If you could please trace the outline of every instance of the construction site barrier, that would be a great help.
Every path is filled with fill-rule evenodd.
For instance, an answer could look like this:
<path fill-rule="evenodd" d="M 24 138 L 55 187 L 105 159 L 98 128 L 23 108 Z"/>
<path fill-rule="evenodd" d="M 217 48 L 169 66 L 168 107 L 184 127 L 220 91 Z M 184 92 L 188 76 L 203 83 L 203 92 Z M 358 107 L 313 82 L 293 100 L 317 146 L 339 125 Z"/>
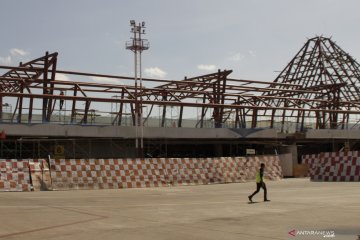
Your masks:
<path fill-rule="evenodd" d="M 160 158 L 138 159 L 54 159 L 50 160 L 51 169 L 52 187 L 56 190 L 79 189 L 102 189 L 121 188 L 152 187 L 185 185 L 243 182 L 255 179 L 255 175 L 260 166 L 260 163 L 265 163 L 267 167 L 267 178 L 273 180 L 282 178 L 281 166 L 280 168 L 278 156 L 258 156 L 254 157 L 234 157 L 212 158 Z"/>
<path fill-rule="evenodd" d="M 44 159 L 30 159 L 29 161 L 30 173 L 32 188 L 34 191 L 45 190 L 50 190 L 52 189 L 52 185 L 50 171 L 48 160 Z"/>
<path fill-rule="evenodd" d="M 0 160 L 1 172 L 0 191 L 24 191 L 86 189 L 108 189 L 169 186 L 206 184 L 227 183 L 243 182 L 255 179 L 256 172 L 260 167 L 261 162 L 266 164 L 266 173 L 265 178 L 273 180 L 279 179 L 283 176 L 278 156 L 254 156 L 252 157 L 232 157 L 210 158 L 157 158 L 135 159 L 52 159 Z"/>
<path fill-rule="evenodd" d="M 7 191 L 30 191 L 31 189 L 30 179 L 29 168 L 28 160 L 6 159 L 0 159 L 0 192 Z"/>
<path fill-rule="evenodd" d="M 302 163 L 309 165 L 309 175 L 312 181 L 360 181 L 360 151 L 350 151 L 348 152 L 325 152 L 317 154 L 307 155 L 302 155 Z"/>

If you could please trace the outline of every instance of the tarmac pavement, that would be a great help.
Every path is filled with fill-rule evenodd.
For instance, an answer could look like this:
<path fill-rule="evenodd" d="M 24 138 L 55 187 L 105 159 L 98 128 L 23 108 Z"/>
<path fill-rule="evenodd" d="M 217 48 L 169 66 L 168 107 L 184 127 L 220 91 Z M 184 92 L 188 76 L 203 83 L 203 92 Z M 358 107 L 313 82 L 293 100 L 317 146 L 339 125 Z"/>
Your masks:
<path fill-rule="evenodd" d="M 249 204 L 247 196 L 253 192 L 256 186 L 254 182 L 248 183 L 207 185 L 172 187 L 105 190 L 57 191 L 39 192 L 16 192 L 0 193 L 0 239 L 55 240 L 100 240 L 146 240 L 175 240 L 194 239 L 198 240 L 255 239 L 263 240 L 268 239 L 325 239 L 342 239 L 357 240 L 360 233 L 360 182 L 311 182 L 307 179 L 285 179 L 278 181 L 267 181 L 268 195 L 272 202 L 262 202 L 263 194 L 262 190 L 252 199 L 258 203 Z"/>

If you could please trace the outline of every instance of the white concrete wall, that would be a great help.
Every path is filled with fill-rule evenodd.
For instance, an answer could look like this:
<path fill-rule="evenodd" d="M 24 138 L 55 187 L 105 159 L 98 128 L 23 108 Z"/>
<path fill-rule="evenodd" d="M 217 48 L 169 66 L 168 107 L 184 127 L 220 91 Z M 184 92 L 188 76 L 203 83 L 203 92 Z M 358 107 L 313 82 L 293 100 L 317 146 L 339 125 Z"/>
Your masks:
<path fill-rule="evenodd" d="M 48 124 L 0 124 L 0 131 L 4 130 L 7 136 L 21 136 L 72 137 L 99 137 L 122 138 L 135 138 L 135 127 L 113 126 L 98 126 L 70 125 Z M 276 138 L 277 134 L 275 129 L 270 129 L 258 130 L 244 134 L 243 133 L 224 128 L 209 129 L 193 128 L 158 128 L 154 127 L 152 128 L 144 128 L 144 138 L 158 138 L 181 139 L 193 138 L 206 139 L 210 138 L 217 139 L 255 138 Z"/>
<path fill-rule="evenodd" d="M 358 129 L 341 130 L 335 129 L 319 129 L 315 130 L 307 130 L 306 134 L 306 138 L 313 139 L 360 139 L 360 130 Z"/>

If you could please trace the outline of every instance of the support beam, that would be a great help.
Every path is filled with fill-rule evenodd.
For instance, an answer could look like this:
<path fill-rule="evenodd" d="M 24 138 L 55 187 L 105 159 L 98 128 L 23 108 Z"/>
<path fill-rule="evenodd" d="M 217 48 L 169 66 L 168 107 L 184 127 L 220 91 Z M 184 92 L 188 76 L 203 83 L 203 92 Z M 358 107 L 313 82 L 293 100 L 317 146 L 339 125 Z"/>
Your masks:
<path fill-rule="evenodd" d="M 23 97 L 19 97 L 19 105 L 18 110 L 17 123 L 21 123 L 22 114 L 23 104 Z M 24 88 L 24 84 L 22 84 L 20 88 L 20 92 L 23 93 Z"/>
<path fill-rule="evenodd" d="M 271 113 L 270 128 L 274 128 L 274 118 L 276 111 L 276 109 L 273 109 L 271 112 Z"/>
<path fill-rule="evenodd" d="M 76 99 L 73 99 L 71 114 L 71 123 L 74 123 L 76 116 Z M 77 88 L 75 85 L 73 92 L 73 96 L 76 97 L 77 95 Z"/>
<path fill-rule="evenodd" d="M 123 111 L 123 107 L 124 103 L 122 101 L 120 104 L 118 115 L 118 121 L 117 125 L 120 126 L 121 126 L 122 120 Z M 126 90 L 122 89 L 121 98 L 122 99 L 124 99 L 125 91 Z"/>
<path fill-rule="evenodd" d="M 164 127 L 165 126 L 166 114 L 166 107 L 168 106 L 164 105 L 163 106 L 162 119 L 161 123 L 161 127 Z M 166 101 L 167 101 L 167 94 L 166 91 L 163 95 L 163 99 L 161 100 Z"/>
<path fill-rule="evenodd" d="M 33 107 L 33 99 L 32 96 L 29 100 L 29 109 L 28 118 L 28 122 L 30 125 L 32 121 Z"/>
<path fill-rule="evenodd" d="M 202 106 L 201 109 L 200 124 L 200 128 L 203 128 L 204 122 L 204 117 L 206 113 L 205 106 Z M 203 100 L 204 105 L 206 101 L 206 96 L 204 93 Z"/>
<path fill-rule="evenodd" d="M 82 121 L 83 124 L 87 124 L 88 122 L 88 113 L 91 102 L 92 101 L 86 101 L 85 105 L 84 114 Z"/>
<path fill-rule="evenodd" d="M 0 122 L 4 121 L 3 120 L 3 98 L 4 97 L 0 96 Z"/>
<path fill-rule="evenodd" d="M 183 106 L 180 106 L 180 110 L 178 123 L 178 127 L 181 128 L 182 126 L 183 112 Z"/>

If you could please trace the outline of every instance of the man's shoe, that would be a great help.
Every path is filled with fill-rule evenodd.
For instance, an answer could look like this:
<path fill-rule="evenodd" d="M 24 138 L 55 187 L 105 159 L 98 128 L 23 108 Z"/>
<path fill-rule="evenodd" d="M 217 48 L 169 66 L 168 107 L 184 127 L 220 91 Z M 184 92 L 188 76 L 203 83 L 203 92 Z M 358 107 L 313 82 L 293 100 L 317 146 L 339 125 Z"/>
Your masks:
<path fill-rule="evenodd" d="M 253 202 L 252 199 L 252 197 L 250 196 L 248 196 L 249 201 L 252 202 Z"/>
<path fill-rule="evenodd" d="M 270 202 L 270 200 L 269 199 L 265 199 L 264 202 Z"/>

